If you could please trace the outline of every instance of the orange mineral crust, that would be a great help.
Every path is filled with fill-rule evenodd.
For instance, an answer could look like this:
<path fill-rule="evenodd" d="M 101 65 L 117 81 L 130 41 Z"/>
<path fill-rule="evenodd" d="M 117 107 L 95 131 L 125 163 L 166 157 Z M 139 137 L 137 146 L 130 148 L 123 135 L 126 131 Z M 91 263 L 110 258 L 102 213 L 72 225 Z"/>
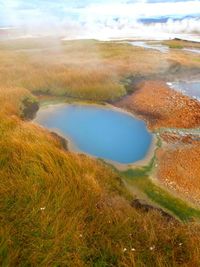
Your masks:
<path fill-rule="evenodd" d="M 199 139 L 195 136 L 187 136 L 182 138 L 176 139 L 169 134 L 168 138 L 165 137 L 165 142 L 167 139 L 168 143 L 163 144 L 162 148 L 158 149 L 157 154 L 158 168 L 156 172 L 156 175 L 159 181 L 169 189 L 175 193 L 179 194 L 186 199 L 196 204 L 200 205 L 200 148 L 200 137 Z"/>
<path fill-rule="evenodd" d="M 195 204 L 200 205 L 200 136 L 196 130 L 196 133 L 192 133 L 191 129 L 196 128 L 200 126 L 200 103 L 169 88 L 167 86 L 164 82 L 158 81 L 146 81 L 136 86 L 135 88 L 135 92 L 131 95 L 118 102 L 117 106 L 124 108 L 132 112 L 146 121 L 150 130 L 158 130 L 161 128 L 165 128 L 159 134 L 162 142 L 162 146 L 156 150 L 157 167 L 154 174 L 160 183 L 173 193 L 177 194 Z M 178 128 L 176 129 L 167 129 L 169 128 Z M 185 132 L 183 128 L 187 129 Z"/>
<path fill-rule="evenodd" d="M 145 119 L 150 129 L 155 129 L 163 127 L 171 128 L 169 127 L 186 128 L 194 128 L 200 126 L 200 103 L 196 100 L 194 100 L 175 91 L 169 88 L 164 82 L 160 81 L 146 81 L 137 86 L 136 90 L 129 96 L 120 101 L 115 105 L 126 109 L 132 112 Z"/>

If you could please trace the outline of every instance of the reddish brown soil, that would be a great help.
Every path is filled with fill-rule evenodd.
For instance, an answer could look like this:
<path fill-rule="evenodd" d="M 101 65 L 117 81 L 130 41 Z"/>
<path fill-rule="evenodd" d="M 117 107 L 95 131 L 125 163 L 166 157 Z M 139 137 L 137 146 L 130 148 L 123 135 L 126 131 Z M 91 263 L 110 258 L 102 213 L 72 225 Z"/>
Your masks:
<path fill-rule="evenodd" d="M 136 90 L 136 92 L 120 101 L 116 105 L 137 114 L 147 121 L 148 125 L 150 129 L 154 129 L 164 127 L 192 128 L 200 126 L 200 104 L 199 102 L 170 89 L 164 82 L 158 81 L 147 81 L 140 84 L 139 89 Z"/>
<path fill-rule="evenodd" d="M 163 82 L 157 81 L 150 81 L 142 83 L 137 89 L 136 92 L 117 103 L 117 106 L 124 108 L 132 112 L 145 119 L 150 129 L 153 130 L 163 127 L 170 128 L 170 127 L 181 128 L 191 128 L 200 127 L 200 103 L 170 89 Z M 160 182 L 164 185 L 171 191 L 177 193 L 184 198 L 196 204 L 200 205 L 200 138 L 198 135 L 186 134 L 182 131 L 175 130 L 171 133 L 166 131 L 160 135 L 162 142 L 162 147 L 157 150 L 157 155 L 158 167 L 156 171 L 156 175 Z"/>
<path fill-rule="evenodd" d="M 184 137 L 176 136 L 168 134 L 168 138 L 165 134 L 164 140 L 168 142 L 157 151 L 158 166 L 157 173 L 157 178 L 166 186 L 172 191 L 177 192 L 185 198 L 194 203 L 200 205 L 200 140 L 195 136 L 188 136 Z"/>

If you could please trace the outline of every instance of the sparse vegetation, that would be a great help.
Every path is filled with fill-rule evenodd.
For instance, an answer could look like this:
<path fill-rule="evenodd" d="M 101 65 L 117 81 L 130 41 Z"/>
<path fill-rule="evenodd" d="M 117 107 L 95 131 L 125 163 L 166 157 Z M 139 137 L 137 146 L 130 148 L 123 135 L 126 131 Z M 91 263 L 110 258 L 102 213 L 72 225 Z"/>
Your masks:
<path fill-rule="evenodd" d="M 169 46 L 169 48 L 176 49 L 191 48 L 200 48 L 200 46 L 198 42 L 192 42 L 176 39 L 172 39 L 174 40 L 168 40 L 161 42 L 165 45 Z"/>
<path fill-rule="evenodd" d="M 182 49 L 185 47 L 179 44 L 171 43 L 170 45 L 169 43 L 169 48 L 174 49 Z"/>

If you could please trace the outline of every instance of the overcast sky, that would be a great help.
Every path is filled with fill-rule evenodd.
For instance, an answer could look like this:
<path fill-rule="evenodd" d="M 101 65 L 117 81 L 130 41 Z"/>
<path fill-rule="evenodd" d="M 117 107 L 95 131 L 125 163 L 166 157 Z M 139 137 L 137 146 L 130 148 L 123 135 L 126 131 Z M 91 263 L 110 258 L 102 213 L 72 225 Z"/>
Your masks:
<path fill-rule="evenodd" d="M 113 30 L 124 30 L 129 31 L 135 27 L 138 28 L 138 22 L 143 22 L 147 19 L 152 18 L 156 19 L 166 17 L 170 19 L 165 26 L 171 30 L 172 28 L 181 30 L 196 31 L 200 30 L 200 26 L 198 18 L 200 17 L 200 0 L 146 0 L 114 0 L 72 0 L 0 0 L 0 26 L 3 27 L 9 26 L 20 27 L 25 27 L 30 30 L 34 28 L 48 30 L 58 30 L 59 28 L 77 31 L 77 32 L 84 28 L 86 30 L 92 34 L 92 32 Z M 172 22 L 173 19 L 184 19 L 184 22 Z"/>

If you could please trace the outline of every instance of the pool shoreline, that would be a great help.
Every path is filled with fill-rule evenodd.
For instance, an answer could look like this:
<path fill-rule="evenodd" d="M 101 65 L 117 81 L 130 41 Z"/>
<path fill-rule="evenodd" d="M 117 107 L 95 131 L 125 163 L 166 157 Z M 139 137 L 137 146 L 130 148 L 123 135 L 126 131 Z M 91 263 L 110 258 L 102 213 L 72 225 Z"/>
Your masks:
<path fill-rule="evenodd" d="M 105 161 L 105 163 L 111 164 L 119 170 L 123 171 L 129 169 L 138 167 L 142 167 L 146 165 L 150 162 L 153 157 L 155 153 L 157 140 L 156 135 L 148 129 L 146 122 L 139 117 L 121 108 L 115 106 L 111 104 L 105 103 L 104 105 L 95 103 L 88 103 L 80 102 L 82 103 L 76 102 L 74 103 L 61 103 L 51 104 L 43 106 L 40 107 L 39 110 L 44 110 L 49 109 L 49 112 L 55 108 L 68 105 L 76 105 L 94 107 L 101 108 L 118 112 L 125 114 L 136 119 L 144 122 L 146 127 L 147 132 L 151 134 L 152 136 L 152 140 L 149 148 L 146 154 L 143 158 L 132 163 L 120 163 L 116 161 L 110 160 L 105 158 L 101 158 L 90 154 L 86 152 L 84 152 L 77 148 L 73 141 L 70 138 L 70 137 L 63 133 L 60 129 L 56 128 L 53 128 L 49 129 L 43 126 L 37 122 L 37 115 L 31 122 L 35 123 L 41 127 L 55 133 L 66 140 L 68 144 L 68 150 L 75 153 L 84 154 L 92 158 L 99 160 Z"/>

